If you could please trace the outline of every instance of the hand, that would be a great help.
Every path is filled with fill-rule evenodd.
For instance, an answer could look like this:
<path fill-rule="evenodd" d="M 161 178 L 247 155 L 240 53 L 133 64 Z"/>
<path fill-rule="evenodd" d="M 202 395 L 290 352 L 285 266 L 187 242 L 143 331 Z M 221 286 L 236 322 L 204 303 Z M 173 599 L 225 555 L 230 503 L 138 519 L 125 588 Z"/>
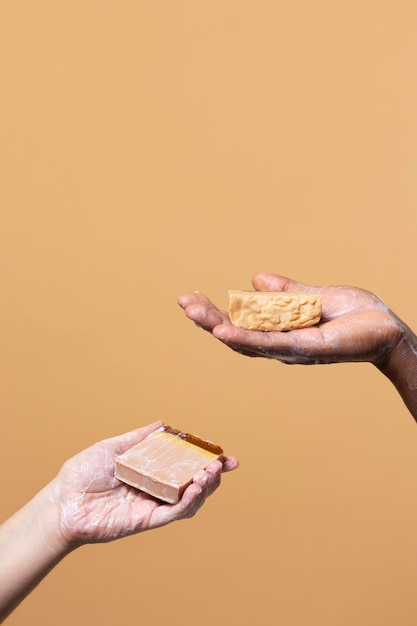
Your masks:
<path fill-rule="evenodd" d="M 114 458 L 140 441 L 163 423 L 157 422 L 143 428 L 97 443 L 66 462 L 55 479 L 41 490 L 25 505 L 0 525 L 0 544 L 2 557 L 0 561 L 0 621 L 4 620 L 13 610 L 56 565 L 71 551 L 86 543 L 105 542 L 161 526 L 180 519 L 193 516 L 203 504 L 206 498 L 219 486 L 221 472 L 235 469 L 239 465 L 235 457 L 225 456 L 223 462 L 213 461 L 207 468 L 196 475 L 193 482 L 184 492 L 180 501 L 174 505 L 164 504 L 122 483 L 114 477 Z"/>
<path fill-rule="evenodd" d="M 74 547 L 87 543 L 107 542 L 115 539 L 162 526 L 179 519 L 191 517 L 200 509 L 206 499 L 219 486 L 222 471 L 233 470 L 239 465 L 235 457 L 225 456 L 223 463 L 217 460 L 212 462 L 207 468 L 196 475 L 192 484 L 185 490 L 181 499 L 177 504 L 165 504 L 146 494 L 126 485 L 114 477 L 114 458 L 149 435 L 152 431 L 161 426 L 163 422 L 157 422 L 148 426 L 123 435 L 99 442 L 67 461 L 53 483 L 53 497 L 60 513 L 60 527 L 65 542 Z"/>
<path fill-rule="evenodd" d="M 260 291 L 301 291 L 322 294 L 322 319 L 316 326 L 284 332 L 268 332 L 250 331 L 235 327 L 231 323 L 227 312 L 220 310 L 205 296 L 199 293 L 179 296 L 178 302 L 190 319 L 235 351 L 247 356 L 274 359 L 290 364 L 313 364 L 355 361 L 368 361 L 378 365 L 384 360 L 386 354 L 392 351 L 400 341 L 403 335 L 402 323 L 388 308 L 380 298 L 366 290 L 348 286 L 312 287 L 281 276 L 267 273 L 256 273 L 253 278 L 253 289 Z"/>

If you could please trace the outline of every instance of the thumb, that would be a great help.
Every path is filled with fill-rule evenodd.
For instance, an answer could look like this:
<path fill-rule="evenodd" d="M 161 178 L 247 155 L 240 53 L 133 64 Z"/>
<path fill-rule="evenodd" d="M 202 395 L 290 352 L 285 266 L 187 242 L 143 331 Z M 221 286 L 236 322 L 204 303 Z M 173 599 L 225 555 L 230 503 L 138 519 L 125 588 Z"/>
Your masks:
<path fill-rule="evenodd" d="M 257 272 L 252 279 L 252 283 L 255 289 L 259 291 L 307 291 L 308 287 L 287 277 L 266 272 Z"/>

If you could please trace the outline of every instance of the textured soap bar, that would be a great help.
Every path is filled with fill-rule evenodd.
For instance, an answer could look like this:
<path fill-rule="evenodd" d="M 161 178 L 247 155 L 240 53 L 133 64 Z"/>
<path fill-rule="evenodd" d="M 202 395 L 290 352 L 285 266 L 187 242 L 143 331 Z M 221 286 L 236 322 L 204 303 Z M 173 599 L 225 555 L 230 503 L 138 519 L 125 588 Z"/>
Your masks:
<path fill-rule="evenodd" d="M 187 434 L 165 425 L 152 433 L 145 439 L 115 459 L 115 476 L 120 480 L 134 487 L 168 503 L 175 503 L 180 499 L 184 490 L 192 481 L 196 473 L 207 466 L 212 460 L 220 458 L 223 452 L 221 448 L 209 441 L 205 441 L 194 435 Z"/>
<path fill-rule="evenodd" d="M 319 322 L 321 315 L 321 295 L 301 292 L 275 292 L 241 291 L 229 291 L 229 315 L 233 325 L 249 330 L 266 331 L 283 331 L 311 326 Z"/>

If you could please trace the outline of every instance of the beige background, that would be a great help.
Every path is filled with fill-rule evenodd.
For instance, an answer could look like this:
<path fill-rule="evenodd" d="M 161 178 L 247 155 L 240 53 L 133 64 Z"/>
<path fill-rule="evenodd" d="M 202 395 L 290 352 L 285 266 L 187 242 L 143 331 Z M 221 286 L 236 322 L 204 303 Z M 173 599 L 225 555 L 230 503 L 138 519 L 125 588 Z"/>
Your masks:
<path fill-rule="evenodd" d="M 305 368 L 239 357 L 193 326 L 176 305 L 177 293 L 200 290 L 224 307 L 228 288 L 248 288 L 255 270 L 269 270 L 315 284 L 350 283 L 370 288 L 416 329 L 417 143 L 416 2 L 307 0 L 194 2 L 14 1 L 0 7 L 1 110 L 0 265 L 2 519 L 9 515 L 52 477 L 65 459 L 97 440 L 160 419 L 215 440 L 241 459 L 240 470 L 224 477 L 222 487 L 194 519 L 108 545 L 84 547 L 67 558 L 10 617 L 10 625 L 139 624 L 189 626 L 215 624 L 310 626 L 412 626 L 417 621 L 417 429 L 395 391 L 369 364 Z"/>

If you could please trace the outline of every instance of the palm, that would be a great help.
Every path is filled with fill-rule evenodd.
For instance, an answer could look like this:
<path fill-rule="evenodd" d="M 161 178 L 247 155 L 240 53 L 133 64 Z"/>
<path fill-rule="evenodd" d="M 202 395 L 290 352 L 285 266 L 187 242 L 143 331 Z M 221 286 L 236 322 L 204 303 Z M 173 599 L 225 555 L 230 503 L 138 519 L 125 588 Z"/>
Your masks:
<path fill-rule="evenodd" d="M 144 530 L 158 524 L 158 509 L 163 507 L 158 501 L 119 482 L 113 477 L 113 463 L 109 464 L 108 450 L 96 446 L 80 454 L 85 456 L 85 463 L 79 454 L 64 466 L 61 488 L 65 505 L 62 512 L 62 525 L 82 543 L 111 541 L 116 538 Z"/>

